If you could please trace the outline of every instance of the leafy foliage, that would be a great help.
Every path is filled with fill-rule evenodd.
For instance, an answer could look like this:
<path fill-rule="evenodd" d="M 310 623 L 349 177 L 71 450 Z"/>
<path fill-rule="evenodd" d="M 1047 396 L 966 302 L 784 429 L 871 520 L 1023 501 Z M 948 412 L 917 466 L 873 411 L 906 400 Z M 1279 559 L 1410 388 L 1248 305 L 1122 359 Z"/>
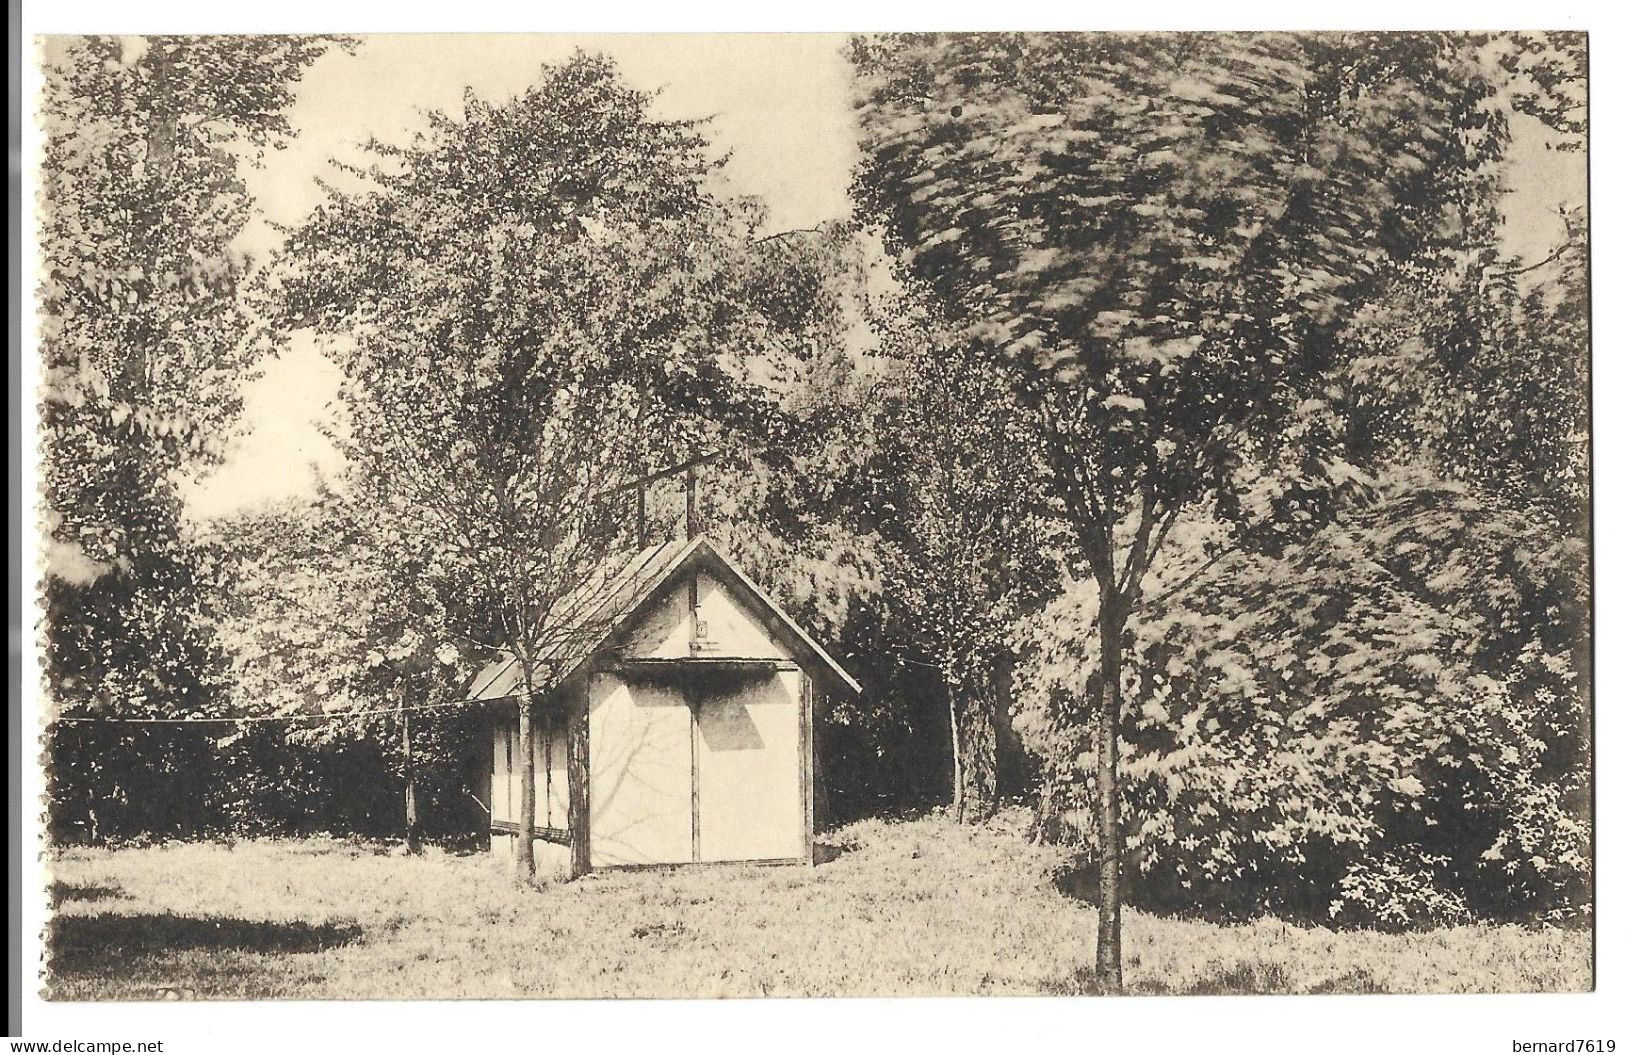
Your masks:
<path fill-rule="evenodd" d="M 1589 48 L 1586 33 L 1554 30 L 1554 32 L 1508 34 L 1499 61 L 1500 67 L 1511 75 L 1513 107 L 1519 112 L 1535 117 L 1554 130 L 1568 136 L 1554 147 L 1561 152 L 1582 149 L 1584 135 L 1588 129 Z"/>
<path fill-rule="evenodd" d="M 876 492 L 886 583 L 886 609 L 896 631 L 897 659 L 923 668 L 914 677 L 938 683 L 949 716 L 954 764 L 954 807 L 963 820 L 980 819 L 997 798 L 997 712 L 1002 709 L 997 678 L 1009 655 L 1010 626 L 1051 584 L 1057 535 L 1043 506 L 1042 467 L 1027 418 L 1019 412 L 1008 368 L 973 344 L 926 340 L 906 354 L 904 370 L 891 388 L 875 459 L 866 467 Z"/>
<path fill-rule="evenodd" d="M 129 699 L 139 711 L 151 696 L 183 697 L 194 688 L 198 663 L 193 583 L 201 559 L 182 537 L 172 479 L 175 469 L 217 451 L 217 441 L 238 410 L 237 386 L 255 359 L 248 317 L 234 287 L 246 264 L 231 248 L 249 210 L 234 151 L 279 144 L 289 131 L 282 112 L 302 71 L 330 45 L 319 38 L 85 38 L 53 45 L 41 114 L 47 131 L 42 173 L 40 316 L 44 370 L 42 425 L 49 435 L 44 468 L 48 549 L 48 664 L 62 704 Z"/>
<path fill-rule="evenodd" d="M 1328 371 L 1350 311 L 1383 291 L 1393 266 L 1445 266 L 1434 245 L 1462 227 L 1464 213 L 1493 189 L 1493 176 L 1471 172 L 1499 152 L 1497 119 L 1478 108 L 1486 97 L 1471 47 L 1448 36 L 1189 35 L 1132 37 L 956 36 L 861 42 L 854 51 L 866 80 L 865 159 L 858 189 L 916 271 L 1009 357 L 1028 371 L 1055 485 L 1077 524 L 1090 566 L 1115 570 L 1129 587 L 1164 522 L 1210 494 L 1246 490 L 1237 467 L 1258 463 L 1286 480 L 1271 513 L 1304 520 L 1305 489 L 1327 484 L 1338 445 Z"/>
<path fill-rule="evenodd" d="M 289 264 L 271 291 L 287 323 L 345 337 L 330 351 L 343 369 L 347 426 L 339 438 L 350 465 L 348 501 L 379 528 L 373 561 L 413 568 L 422 610 L 443 616 L 426 631 L 451 648 L 511 651 L 544 688 L 551 674 L 532 665 L 561 631 L 554 602 L 593 572 L 627 536 L 626 506 L 605 499 L 649 461 L 698 445 L 716 430 L 750 417 L 774 419 L 758 395 L 756 341 L 772 327 L 753 307 L 762 265 L 750 242 L 754 212 L 712 196 L 706 182 L 714 168 L 694 125 L 650 118 L 648 97 L 624 87 L 610 62 L 582 55 L 544 71 L 535 87 L 503 106 L 468 98 L 461 118 L 431 114 L 431 128 L 407 148 L 373 143 L 378 163 L 363 172 L 369 190 L 336 192 L 288 242 Z"/>
<path fill-rule="evenodd" d="M 902 283 L 872 235 L 839 224 L 818 231 L 775 237 L 814 269 L 819 293 L 798 337 L 819 348 L 785 393 L 791 416 L 801 425 L 786 441 L 709 467 L 703 525 L 821 639 L 831 643 L 867 688 L 861 701 L 838 700 L 819 741 L 831 743 L 823 775 L 841 801 L 858 803 L 858 815 L 939 801 L 946 786 L 967 821 L 983 816 L 994 802 L 1004 708 L 1000 700 L 1010 624 L 1020 607 L 1033 604 L 1052 565 L 1043 555 L 1038 461 L 1015 404 L 1014 379 L 1003 363 L 954 335 L 919 284 Z"/>
<path fill-rule="evenodd" d="M 1577 538 L 1586 533 L 1590 507 L 1589 434 L 1590 283 L 1588 226 L 1583 209 L 1566 216 L 1567 237 L 1546 260 L 1509 268 L 1486 277 L 1482 326 L 1469 354 L 1443 360 L 1433 402 L 1447 416 L 1434 447 L 1450 474 L 1471 481 L 1551 515 L 1565 534 Z M 1553 272 L 1532 278 L 1531 272 L 1549 265 Z"/>
<path fill-rule="evenodd" d="M 1471 483 L 1554 518 L 1565 533 L 1576 537 L 1584 533 L 1589 509 L 1588 430 L 1589 283 L 1588 238 L 1583 209 L 1568 214 L 1566 238 L 1545 259 L 1529 263 L 1514 259 L 1494 266 L 1479 263 L 1466 287 L 1406 268 L 1380 298 L 1358 311 L 1345 334 L 1349 354 L 1339 368 L 1351 459 L 1368 465 L 1422 459 L 1442 475 Z"/>
<path fill-rule="evenodd" d="M 1161 729 L 1162 687 L 1136 679 L 1133 657 L 1169 632 L 1163 603 L 1200 581 L 1234 549 L 1265 563 L 1284 559 L 1343 505 L 1367 495 L 1369 446 L 1350 420 L 1363 398 L 1360 351 L 1373 377 L 1396 348 L 1361 328 L 1403 295 L 1427 305 L 1475 294 L 1497 254 L 1491 239 L 1507 120 L 1487 71 L 1490 38 L 1447 34 L 1151 35 L 1126 37 L 1015 35 L 887 37 L 857 41 L 852 53 L 863 81 L 861 203 L 924 282 L 1020 370 L 1052 485 L 1077 540 L 1080 585 L 1070 600 L 1096 624 L 1091 632 L 1053 608 L 1053 641 L 1071 641 L 1071 666 L 1093 672 L 1040 741 L 1074 780 L 1080 757 L 1093 765 L 1102 897 L 1100 968 L 1105 985 L 1117 984 L 1118 720 L 1127 700 L 1124 752 L 1143 721 Z M 1216 798 L 1199 815 L 1183 802 L 1151 829 L 1177 844 L 1194 837 L 1178 825 L 1215 825 L 1207 867 L 1230 875 L 1226 841 L 1256 830 L 1238 821 L 1264 793 L 1255 786 L 1203 787 Z M 1247 591 L 1248 607 L 1227 610 L 1191 648 L 1193 664 L 1249 626 L 1279 636 L 1290 613 Z M 1153 572 L 1186 535 L 1197 547 L 1183 577 L 1163 579 Z M 1241 691 L 1270 668 L 1247 654 L 1222 671 Z M 1281 862 L 1305 851 L 1290 825 L 1264 828 Z M 1359 811 L 1331 809 L 1327 837 L 1336 848 L 1356 836 L 1340 827 Z M 1254 767 L 1272 764 L 1262 741 L 1236 749 Z M 1452 346 L 1426 334 L 1431 369 Z M 1236 721 L 1267 701 L 1242 691 Z M 1343 795 L 1333 767 L 1316 795 Z M 1132 788 L 1144 788 L 1132 754 L 1122 769 Z M 1073 751 L 1093 720 L 1096 752 Z M 1349 629 L 1335 620 L 1317 628 L 1334 640 Z M 1403 649 L 1386 648 L 1378 665 L 1401 662 Z M 1235 758 L 1212 773 L 1249 774 Z M 1441 431 L 1466 443 L 1459 417 Z M 1390 638 L 1408 619 L 1395 612 Z"/>
<path fill-rule="evenodd" d="M 325 37 L 65 37 L 49 42 L 41 117 L 46 133 L 41 179 L 39 311 L 44 380 L 42 391 L 46 675 L 59 713 L 144 716 L 206 713 L 212 705 L 217 658 L 206 597 L 219 570 L 217 555 L 188 535 L 173 482 L 181 471 L 213 458 L 239 407 L 238 387 L 262 351 L 250 338 L 252 320 L 236 288 L 249 263 L 232 246 L 251 209 L 238 167 L 292 134 L 283 113 L 304 70 L 335 43 Z M 195 733 L 82 726 L 53 729 L 52 824 L 110 831 L 189 827 L 182 803 L 195 801 L 190 781 L 207 744 Z"/>
<path fill-rule="evenodd" d="M 1124 668 L 1128 692 L 1143 702 L 1125 723 L 1123 770 L 1131 856 L 1144 876 L 1144 896 L 1235 913 L 1298 912 L 1320 919 L 1393 926 L 1453 922 L 1470 913 L 1561 918 L 1586 909 L 1589 887 L 1587 626 L 1583 604 L 1583 547 L 1558 535 L 1540 517 L 1414 472 L 1386 480 L 1380 499 L 1278 556 L 1230 556 L 1176 604 L 1149 611 L 1137 626 Z M 1092 739 L 1076 714 L 1100 668 L 1088 643 L 1092 590 L 1080 584 L 1027 626 L 1017 727 L 1040 757 L 1056 810 L 1086 806 L 1092 798 Z M 1193 539 L 1154 576 L 1176 579 L 1202 555 Z"/>

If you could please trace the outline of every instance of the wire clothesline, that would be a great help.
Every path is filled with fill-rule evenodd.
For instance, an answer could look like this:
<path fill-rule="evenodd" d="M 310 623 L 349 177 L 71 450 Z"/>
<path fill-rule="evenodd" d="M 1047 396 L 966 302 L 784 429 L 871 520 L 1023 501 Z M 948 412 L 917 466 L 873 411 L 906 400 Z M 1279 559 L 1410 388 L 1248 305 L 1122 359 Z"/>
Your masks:
<path fill-rule="evenodd" d="M 398 714 L 404 711 L 424 711 L 456 708 L 489 701 L 468 698 L 437 704 L 403 705 L 395 707 L 310 713 L 221 717 L 142 717 L 86 716 L 60 717 L 52 720 L 57 723 L 164 724 L 233 724 L 251 722 L 319 720 L 330 720 L 359 717 Z"/>

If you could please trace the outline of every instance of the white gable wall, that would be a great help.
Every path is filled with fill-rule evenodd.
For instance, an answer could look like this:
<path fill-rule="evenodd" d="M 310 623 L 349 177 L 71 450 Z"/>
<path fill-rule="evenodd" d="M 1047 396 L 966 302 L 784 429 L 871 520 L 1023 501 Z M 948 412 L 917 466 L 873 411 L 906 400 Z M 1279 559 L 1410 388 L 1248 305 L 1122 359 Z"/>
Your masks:
<path fill-rule="evenodd" d="M 704 657 L 791 659 L 790 654 L 775 638 L 771 631 L 716 578 L 703 570 L 680 577 L 667 586 L 646 615 L 625 633 L 624 644 L 618 651 L 623 656 L 635 658 L 679 659 L 697 655 Z M 703 624 L 703 639 L 713 646 L 697 653 L 689 647 Z"/>
<path fill-rule="evenodd" d="M 736 599 L 733 593 L 706 572 L 699 572 L 697 578 L 698 616 L 705 632 L 703 637 L 714 643 L 714 649 L 701 654 L 731 657 L 788 659 L 789 655 L 774 638 L 768 628 Z"/>
<path fill-rule="evenodd" d="M 624 631 L 623 645 L 615 651 L 627 657 L 668 659 L 685 658 L 690 655 L 688 644 L 692 636 L 692 623 L 689 610 L 689 576 L 675 580 L 658 597 L 648 612 L 638 623 Z"/>

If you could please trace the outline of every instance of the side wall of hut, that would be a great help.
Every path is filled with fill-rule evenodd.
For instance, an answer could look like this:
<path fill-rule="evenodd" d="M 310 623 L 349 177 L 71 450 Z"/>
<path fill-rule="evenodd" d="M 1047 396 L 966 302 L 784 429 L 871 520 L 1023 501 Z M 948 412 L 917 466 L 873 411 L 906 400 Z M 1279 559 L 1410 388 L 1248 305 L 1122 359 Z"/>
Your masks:
<path fill-rule="evenodd" d="M 538 716 L 535 749 L 531 762 L 537 794 L 535 823 L 538 828 L 561 832 L 568 830 L 569 793 L 566 772 L 566 732 L 563 716 L 554 708 L 544 708 Z M 517 714 L 507 714 L 492 722 L 492 763 L 490 771 L 490 808 L 493 831 L 517 826 L 519 816 L 522 752 L 519 740 Z"/>

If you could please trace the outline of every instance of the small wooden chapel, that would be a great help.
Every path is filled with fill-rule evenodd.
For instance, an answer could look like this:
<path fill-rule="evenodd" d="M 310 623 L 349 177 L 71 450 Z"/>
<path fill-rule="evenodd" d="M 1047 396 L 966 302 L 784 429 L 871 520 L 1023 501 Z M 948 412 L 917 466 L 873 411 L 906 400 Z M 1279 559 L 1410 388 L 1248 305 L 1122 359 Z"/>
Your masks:
<path fill-rule="evenodd" d="M 573 875 L 599 869 L 715 862 L 812 863 L 815 775 L 814 710 L 833 694 L 860 692 L 859 684 L 752 580 L 702 537 L 650 545 L 560 602 L 582 632 L 567 635 L 549 664 L 564 674 L 534 707 L 535 757 L 521 759 L 516 702 L 522 675 L 514 658 L 497 659 L 477 675 L 468 695 L 490 705 L 492 756 L 481 800 L 489 802 L 493 850 L 512 850 L 519 832 L 520 766 L 533 766 L 537 791 L 533 831 L 538 869 Z"/>

